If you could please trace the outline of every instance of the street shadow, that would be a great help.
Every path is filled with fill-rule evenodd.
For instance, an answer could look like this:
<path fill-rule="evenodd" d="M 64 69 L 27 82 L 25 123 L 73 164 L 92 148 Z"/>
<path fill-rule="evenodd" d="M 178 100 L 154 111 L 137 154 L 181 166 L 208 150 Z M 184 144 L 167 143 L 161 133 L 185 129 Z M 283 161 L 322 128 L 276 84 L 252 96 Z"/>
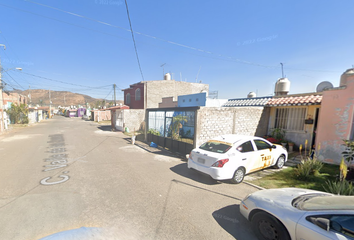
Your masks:
<path fill-rule="evenodd" d="M 212 215 L 215 220 L 222 228 L 236 239 L 258 240 L 256 236 L 253 232 L 251 227 L 251 223 L 249 222 L 241 215 L 240 211 L 240 207 L 239 203 L 234 205 L 230 205 L 220 209 L 213 212 Z"/>
<path fill-rule="evenodd" d="M 180 157 L 160 147 L 154 147 L 148 146 L 150 145 L 146 143 L 141 141 L 135 141 L 135 146 L 140 148 L 146 151 L 151 153 L 160 155 L 169 157 L 180 158 Z M 132 144 L 132 140 L 131 137 L 127 137 L 122 139 L 128 143 L 126 144 Z"/>
<path fill-rule="evenodd" d="M 101 125 L 97 127 L 99 129 L 103 131 L 112 131 L 112 129 L 111 125 Z"/>
<path fill-rule="evenodd" d="M 190 169 L 187 167 L 187 163 L 183 163 L 181 164 L 180 164 L 170 168 L 170 170 L 179 175 L 201 183 L 209 185 L 214 185 L 222 183 L 218 181 L 213 179 L 209 176 L 205 174 L 195 171 L 197 170 Z"/>

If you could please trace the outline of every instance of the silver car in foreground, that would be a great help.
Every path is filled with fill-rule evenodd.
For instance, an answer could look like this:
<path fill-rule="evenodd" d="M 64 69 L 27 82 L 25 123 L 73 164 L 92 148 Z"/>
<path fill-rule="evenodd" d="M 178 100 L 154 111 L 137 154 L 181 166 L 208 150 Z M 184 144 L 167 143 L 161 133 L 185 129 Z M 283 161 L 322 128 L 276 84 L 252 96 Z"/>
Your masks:
<path fill-rule="evenodd" d="M 284 188 L 280 189 L 271 189 L 258 191 L 247 196 L 240 204 L 240 211 L 243 216 L 251 222 L 254 231 L 259 239 L 265 239 L 270 240 L 274 239 L 283 240 L 293 239 L 300 240 L 313 240 L 354 239 L 354 196 L 341 196 L 313 190 L 296 188 Z"/>

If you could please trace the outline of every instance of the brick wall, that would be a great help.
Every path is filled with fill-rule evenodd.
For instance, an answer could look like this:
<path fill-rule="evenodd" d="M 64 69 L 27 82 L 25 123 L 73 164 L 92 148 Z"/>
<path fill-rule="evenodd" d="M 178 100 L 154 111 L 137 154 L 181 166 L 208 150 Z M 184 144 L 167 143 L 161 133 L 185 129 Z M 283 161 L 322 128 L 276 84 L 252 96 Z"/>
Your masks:
<path fill-rule="evenodd" d="M 261 107 L 227 107 L 217 108 L 201 107 L 197 114 L 196 144 L 198 146 L 210 139 L 225 134 L 234 134 L 254 136 L 261 136 L 266 135 L 269 117 L 269 109 Z"/>
<path fill-rule="evenodd" d="M 162 102 L 159 103 L 159 108 L 169 108 L 176 107 L 178 106 L 178 102 L 176 101 L 174 101 L 173 97 L 164 97 L 166 98 L 162 98 Z"/>
<path fill-rule="evenodd" d="M 9 101 L 9 103 L 13 103 L 18 105 L 23 104 L 27 104 L 27 97 L 23 95 L 16 93 L 11 93 L 3 92 L 3 104 L 6 105 L 7 105 Z"/>
<path fill-rule="evenodd" d="M 111 120 L 111 111 L 107 110 L 94 110 L 94 121 L 97 122 L 99 118 L 99 121 L 104 121 Z"/>

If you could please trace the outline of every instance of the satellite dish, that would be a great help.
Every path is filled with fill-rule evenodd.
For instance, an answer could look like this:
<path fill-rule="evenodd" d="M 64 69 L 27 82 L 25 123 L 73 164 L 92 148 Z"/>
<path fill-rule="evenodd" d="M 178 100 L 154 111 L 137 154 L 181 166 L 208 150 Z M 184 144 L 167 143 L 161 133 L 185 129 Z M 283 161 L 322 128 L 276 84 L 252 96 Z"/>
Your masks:
<path fill-rule="evenodd" d="M 319 83 L 316 88 L 316 92 L 321 92 L 325 90 L 331 89 L 333 88 L 333 84 L 327 81 L 322 81 L 324 82 Z"/>

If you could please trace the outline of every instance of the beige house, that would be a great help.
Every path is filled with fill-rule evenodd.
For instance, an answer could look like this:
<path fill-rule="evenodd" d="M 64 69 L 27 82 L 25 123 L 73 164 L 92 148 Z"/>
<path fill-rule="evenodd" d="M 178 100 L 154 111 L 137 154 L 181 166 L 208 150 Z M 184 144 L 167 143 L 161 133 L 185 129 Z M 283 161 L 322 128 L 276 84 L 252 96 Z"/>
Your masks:
<path fill-rule="evenodd" d="M 315 92 L 317 93 L 295 94 L 294 95 L 278 96 L 274 97 L 268 101 L 267 105 L 270 109 L 270 114 L 268 126 L 268 135 L 271 135 L 274 129 L 281 129 L 285 131 L 285 140 L 293 142 L 298 146 L 301 144 L 305 146 L 306 139 L 308 143 L 307 149 L 311 149 L 315 143 L 316 136 L 315 132 L 318 120 L 319 110 L 321 106 L 322 97 L 322 93 Z"/>

